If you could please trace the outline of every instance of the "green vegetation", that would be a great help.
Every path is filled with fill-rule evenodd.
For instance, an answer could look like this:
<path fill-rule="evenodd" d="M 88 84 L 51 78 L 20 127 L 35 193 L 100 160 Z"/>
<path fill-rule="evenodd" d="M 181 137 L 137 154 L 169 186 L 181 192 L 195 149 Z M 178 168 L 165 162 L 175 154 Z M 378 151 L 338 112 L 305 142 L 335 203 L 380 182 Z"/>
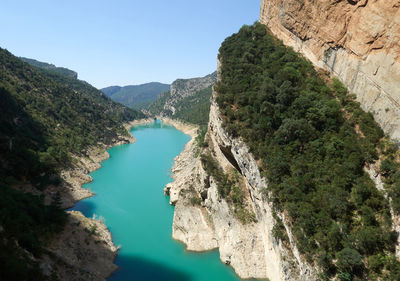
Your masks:
<path fill-rule="evenodd" d="M 171 94 L 169 91 L 159 95 L 157 99 L 149 106 L 149 112 L 154 115 L 158 115 L 159 114 L 163 111 L 164 107 L 164 106 L 167 101 L 171 96 Z"/>
<path fill-rule="evenodd" d="M 198 149 L 196 156 L 198 156 L 201 148 L 207 146 L 207 143 L 204 142 L 204 138 L 207 131 L 207 127 L 209 118 L 210 106 L 210 100 L 212 93 L 212 86 L 210 86 L 197 92 L 194 95 L 188 96 L 178 101 L 175 105 L 176 111 L 173 117 L 171 111 L 168 115 L 174 118 L 188 123 L 195 124 L 199 126 L 198 135 L 196 139 L 196 142 Z M 159 96 L 159 98 L 150 106 L 149 110 L 153 115 L 157 115 L 164 110 L 164 106 L 167 101 L 171 96 L 170 92 L 166 92 Z"/>
<path fill-rule="evenodd" d="M 163 112 L 168 116 L 172 118 L 178 119 L 182 121 L 203 126 L 207 126 L 208 122 L 210 106 L 210 100 L 212 92 L 212 85 L 197 92 L 178 101 L 174 106 L 176 110 L 175 114 L 173 116 L 171 112 L 165 112 L 164 107 L 167 101 L 171 98 L 171 92 L 166 92 L 160 95 L 156 101 L 152 103 L 149 108 L 150 114 L 157 115 Z"/>
<path fill-rule="evenodd" d="M 363 112 L 354 98 L 338 80 L 329 81 L 329 77 L 316 71 L 311 63 L 273 37 L 263 25 L 257 23 L 252 26 L 245 26 L 236 34 L 226 39 L 220 49 L 219 59 L 222 63 L 220 82 L 216 83 L 217 101 L 223 115 L 225 129 L 234 137 L 242 137 L 260 163 L 260 169 L 267 179 L 272 202 L 277 210 L 286 212 L 290 218 L 290 223 L 299 251 L 312 263 L 316 261 L 322 270 L 320 279 L 329 280 L 335 275 L 342 280 L 400 280 L 400 264 L 394 256 L 396 236 L 393 230 L 388 201 L 363 170 L 364 165 L 378 160 L 383 133 L 370 114 Z M 382 163 L 382 172 L 389 178 L 397 173 L 392 162 Z M 276 237 L 286 239 L 284 230 L 280 224 L 273 231 Z M 228 191 L 222 186 L 221 194 L 226 195 Z M 216 170 L 208 164 L 211 173 Z"/>
<path fill-rule="evenodd" d="M 157 100 L 149 107 L 149 112 L 153 115 L 159 115 L 166 116 L 186 122 L 203 126 L 207 126 L 209 116 L 210 100 L 212 92 L 212 88 L 213 84 L 216 80 L 217 76 L 216 72 L 213 73 L 201 78 L 183 79 L 179 79 L 173 82 L 171 86 L 173 89 L 174 94 L 172 97 L 171 92 L 167 92 L 159 96 Z M 165 107 L 166 104 L 173 107 L 176 110 L 173 112 Z"/>
<path fill-rule="evenodd" d="M 29 253 L 38 258 L 43 252 L 43 246 L 54 234 L 62 230 L 67 218 L 66 214 L 55 201 L 51 206 L 44 205 L 42 198 L 28 194 L 24 194 L 15 190 L 3 183 L 0 183 L 0 224 L 3 229 L 0 233 L 0 280 L 45 280 L 40 271 L 36 263 L 29 257 Z"/>
<path fill-rule="evenodd" d="M 43 280 L 37 264 L 31 257 L 39 257 L 44 250 L 43 246 L 56 233 L 63 229 L 67 216 L 61 208 L 61 199 L 59 194 L 55 194 L 52 205 L 45 205 L 42 197 L 24 193 L 17 191 L 16 187 L 31 185 L 39 190 L 44 190 L 50 184 L 58 185 L 60 181 L 58 174 L 59 170 L 68 166 L 71 162 L 71 153 L 83 156 L 86 147 L 100 143 L 111 144 L 118 134 L 128 134 L 121 123 L 142 116 L 142 114 L 119 105 L 88 84 L 71 77 L 28 65 L 17 58 L 4 49 L 0 49 L 0 63 L 2 70 L 0 74 L 0 221 L 0 280 Z"/>
<path fill-rule="evenodd" d="M 142 114 L 124 107 L 112 101 L 95 88 L 82 81 L 31 67 L 13 56 L 5 50 L 0 50 L 0 62 L 3 68 L 0 74 L 0 93 L 2 97 L 0 104 L 2 114 L 0 118 L 0 149 L 8 163 L 9 168 L 7 172 L 8 176 L 19 177 L 23 174 L 31 179 L 49 170 L 49 167 L 64 166 L 69 159 L 69 153 L 81 154 L 85 148 L 100 141 L 106 144 L 111 144 L 118 134 L 128 134 L 121 124 L 141 116 Z"/>
<path fill-rule="evenodd" d="M 209 119 L 210 105 L 210 100 L 212 93 L 212 86 L 210 86 L 197 92 L 193 95 L 185 98 L 176 103 L 175 107 L 177 110 L 173 117 L 179 120 L 190 123 L 198 125 L 199 129 L 197 133 L 196 142 L 198 149 L 197 156 L 198 156 L 202 147 L 206 147 L 208 143 L 204 142 L 205 135 L 207 131 L 207 127 Z"/>
<path fill-rule="evenodd" d="M 146 83 L 147 84 L 128 86 L 123 87 L 115 86 L 111 86 L 100 90 L 108 96 L 113 100 L 129 107 L 140 110 L 141 109 L 146 109 L 157 99 L 159 95 L 170 90 L 170 85 L 156 82 Z"/>
<path fill-rule="evenodd" d="M 185 98 L 176 103 L 175 107 L 177 111 L 176 112 L 173 117 L 180 120 L 190 123 L 195 124 L 202 126 L 207 126 L 209 118 L 210 106 L 210 100 L 212 92 L 212 86 L 210 86 L 197 92 L 193 95 Z"/>
<path fill-rule="evenodd" d="M 389 142 L 383 145 L 383 155 L 384 153 L 383 159 L 380 165 L 380 172 L 383 178 L 383 181 L 385 185 L 385 188 L 388 192 L 388 194 L 392 200 L 391 205 L 395 214 L 400 216 L 400 163 L 399 154 L 397 150 L 393 144 Z"/>
<path fill-rule="evenodd" d="M 196 195 L 194 195 L 190 198 L 190 202 L 192 206 L 200 206 L 202 202 L 202 199 Z"/>
<path fill-rule="evenodd" d="M 21 60 L 31 65 L 32 66 L 44 69 L 54 73 L 76 79 L 78 76 L 78 74 L 76 72 L 66 68 L 62 67 L 57 67 L 51 64 L 50 64 L 32 59 L 21 57 L 19 58 Z"/>

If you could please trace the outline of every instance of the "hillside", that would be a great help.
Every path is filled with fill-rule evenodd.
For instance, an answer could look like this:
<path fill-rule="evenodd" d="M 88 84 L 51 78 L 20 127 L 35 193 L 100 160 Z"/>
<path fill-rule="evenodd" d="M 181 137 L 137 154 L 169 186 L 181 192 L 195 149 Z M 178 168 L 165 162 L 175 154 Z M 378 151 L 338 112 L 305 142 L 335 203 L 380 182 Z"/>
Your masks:
<path fill-rule="evenodd" d="M 179 157 L 173 170 L 175 182 L 166 186 L 166 192 L 171 195 L 171 203 L 175 205 L 173 237 L 186 243 L 189 250 L 202 251 L 218 247 L 222 262 L 232 265 L 241 278 L 267 278 L 273 280 L 400 280 L 400 263 L 397 258 L 397 219 L 399 212 L 399 165 L 397 149 L 385 136 L 372 115 L 363 111 L 353 95 L 335 78 L 323 71 L 315 70 L 312 63 L 278 41 L 263 24 L 257 24 L 246 26 L 223 42 L 220 49 L 218 79 L 213 92 L 208 129 L 199 158 L 195 142 Z"/>
<path fill-rule="evenodd" d="M 113 86 L 101 89 L 102 92 L 108 96 L 113 100 L 129 107 L 136 109 L 146 109 L 150 104 L 156 100 L 159 95 L 170 90 L 170 85 L 156 82 L 146 83 L 146 84 L 126 86 L 122 87 L 118 86 Z"/>
<path fill-rule="evenodd" d="M 182 121 L 194 124 L 206 126 L 208 123 L 210 107 L 210 100 L 212 92 L 212 86 L 210 86 L 197 92 L 193 96 L 188 96 L 184 98 L 175 104 L 176 111 L 173 117 Z"/>
<path fill-rule="evenodd" d="M 210 102 L 209 100 L 211 96 L 212 86 L 216 81 L 216 72 L 201 78 L 183 79 L 178 79 L 171 84 L 171 90 L 161 95 L 154 103 L 150 105 L 149 110 L 150 114 L 180 119 L 187 122 L 204 125 L 208 123 L 208 117 Z"/>
<path fill-rule="evenodd" d="M 85 156 L 89 147 L 108 146 L 129 136 L 123 124 L 143 115 L 114 102 L 90 85 L 74 78 L 33 67 L 17 58 L 6 50 L 0 48 L 0 64 L 2 68 L 0 75 L 0 145 L 0 230 L 0 280 L 45 280 L 38 267 L 38 261 L 46 251 L 46 246 L 63 228 L 69 217 L 60 209 L 63 198 L 59 196 L 69 191 L 64 189 L 63 180 L 60 176 L 60 171 L 76 166 L 72 156 L 76 157 Z M 28 190 L 44 196 L 35 196 L 28 193 L 23 193 L 18 190 Z M 50 206 L 44 204 L 44 197 L 52 198 Z M 48 193 L 48 186 L 53 186 L 57 193 Z"/>
<path fill-rule="evenodd" d="M 21 57 L 18 58 L 32 66 L 38 67 L 52 72 L 58 74 L 72 78 L 78 79 L 78 75 L 76 72 L 66 68 L 62 67 L 56 67 L 55 65 L 43 62 L 38 61 L 33 59 Z"/>

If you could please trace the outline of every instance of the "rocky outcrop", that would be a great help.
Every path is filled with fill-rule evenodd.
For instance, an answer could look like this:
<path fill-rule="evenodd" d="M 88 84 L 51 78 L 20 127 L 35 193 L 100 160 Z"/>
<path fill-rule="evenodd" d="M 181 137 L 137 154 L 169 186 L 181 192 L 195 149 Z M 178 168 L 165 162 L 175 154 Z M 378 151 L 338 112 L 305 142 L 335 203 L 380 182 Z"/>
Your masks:
<path fill-rule="evenodd" d="M 174 115 L 176 111 L 175 105 L 180 101 L 185 98 L 191 96 L 195 94 L 199 91 L 204 89 L 214 84 L 216 80 L 217 74 L 216 72 L 208 75 L 204 77 L 199 78 L 183 79 L 178 79 L 174 81 L 171 85 L 170 91 L 170 95 L 165 102 L 163 109 L 160 114 L 161 116 L 165 117 Z"/>
<path fill-rule="evenodd" d="M 307 0 L 302 1 L 262 0 L 260 16 L 260 22 L 268 26 L 271 31 L 287 45 L 302 53 L 317 66 L 328 70 L 338 77 L 348 88 L 351 92 L 355 93 L 363 109 L 372 112 L 378 122 L 389 136 L 396 141 L 400 141 L 400 26 L 400 0 L 377 0 L 373 1 L 363 0 L 323 0 L 319 1 Z"/>
<path fill-rule="evenodd" d="M 104 224 L 101 220 L 91 219 L 85 217 L 79 212 L 73 211 L 69 212 L 69 219 L 64 231 L 57 237 L 50 244 L 47 248 L 47 252 L 42 259 L 41 268 L 46 275 L 56 275 L 58 279 L 62 281 L 77 280 L 90 280 L 97 281 L 104 280 L 113 272 L 118 268 L 113 262 L 116 256 L 118 248 L 113 245 L 110 233 Z"/>
<path fill-rule="evenodd" d="M 170 197 L 170 203 L 175 205 L 175 210 L 173 222 L 173 238 L 183 242 L 187 245 L 187 249 L 193 251 L 204 251 L 219 248 L 221 261 L 232 266 L 237 274 L 242 278 L 268 278 L 272 281 L 289 280 L 315 280 L 315 270 L 303 260 L 294 243 L 292 235 L 286 223 L 284 214 L 278 214 L 285 224 L 289 240 L 285 245 L 273 237 L 272 230 L 276 222 L 273 215 L 272 206 L 265 191 L 267 186 L 266 182 L 261 176 L 256 162 L 245 143 L 239 139 L 229 137 L 222 127 L 222 121 L 216 103 L 212 101 L 208 131 L 206 137 L 209 146 L 204 153 L 210 153 L 227 173 L 236 170 L 245 186 L 245 196 L 246 208 L 255 215 L 255 221 L 248 223 L 241 221 L 235 213 L 235 207 L 230 200 L 220 196 L 215 179 L 206 173 L 200 160 L 196 155 L 198 151 L 194 138 L 187 144 L 184 151 L 177 157 L 172 170 L 174 181 L 166 186 L 165 191 Z"/>

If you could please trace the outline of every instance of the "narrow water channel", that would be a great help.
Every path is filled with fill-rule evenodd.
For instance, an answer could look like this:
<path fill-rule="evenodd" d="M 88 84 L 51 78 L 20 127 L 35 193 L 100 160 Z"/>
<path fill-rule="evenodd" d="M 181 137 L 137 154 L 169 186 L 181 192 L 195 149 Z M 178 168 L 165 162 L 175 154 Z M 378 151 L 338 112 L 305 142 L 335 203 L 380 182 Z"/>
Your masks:
<path fill-rule="evenodd" d="M 170 176 L 170 170 L 173 164 L 174 157 L 180 154 L 190 137 L 172 127 L 158 121 L 152 124 L 133 127 L 131 131 L 136 139 L 136 143 L 114 147 L 109 150 L 110 158 L 102 163 L 102 168 L 92 173 L 93 182 L 83 186 L 95 192 L 96 196 L 79 202 L 74 209 L 83 212 L 87 217 L 91 217 L 95 214 L 104 218 L 107 226 L 111 231 L 114 243 L 121 246 L 116 261 L 119 268 L 108 280 L 113 281 L 125 281 L 129 280 L 150 281 L 224 281 L 239 280 L 231 268 L 221 263 L 217 251 L 205 253 L 193 253 L 185 251 L 184 245 L 173 240 L 171 236 L 174 207 L 169 205 L 169 199 L 163 195 L 163 187 L 172 180 Z"/>

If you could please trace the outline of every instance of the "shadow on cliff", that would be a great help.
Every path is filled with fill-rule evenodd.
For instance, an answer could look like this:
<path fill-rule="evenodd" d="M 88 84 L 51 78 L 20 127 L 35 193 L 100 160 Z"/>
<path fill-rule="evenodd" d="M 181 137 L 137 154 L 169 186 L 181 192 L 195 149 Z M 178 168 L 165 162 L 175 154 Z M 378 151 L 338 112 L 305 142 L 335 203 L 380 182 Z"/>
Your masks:
<path fill-rule="evenodd" d="M 106 280 L 111 281 L 124 280 L 147 281 L 190 281 L 192 278 L 185 273 L 158 263 L 141 258 L 132 256 L 118 255 L 116 262 L 119 268 L 111 277 Z"/>

